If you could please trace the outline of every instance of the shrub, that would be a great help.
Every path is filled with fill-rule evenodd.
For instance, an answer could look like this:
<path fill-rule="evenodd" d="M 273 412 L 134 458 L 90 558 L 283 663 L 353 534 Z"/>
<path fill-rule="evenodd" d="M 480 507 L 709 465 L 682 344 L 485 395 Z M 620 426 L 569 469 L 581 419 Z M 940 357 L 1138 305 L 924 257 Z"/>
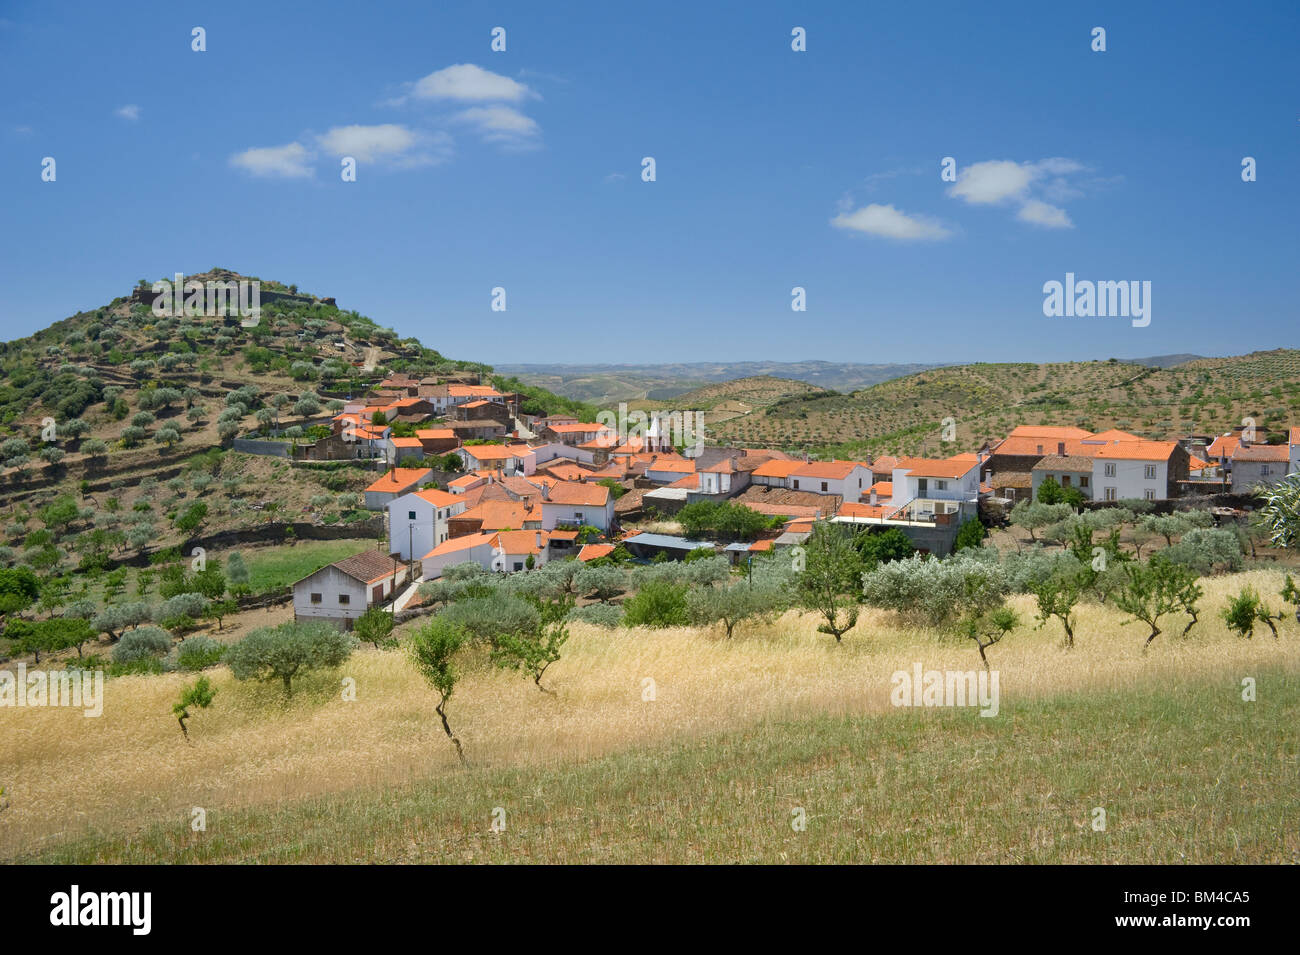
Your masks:
<path fill-rule="evenodd" d="M 567 620 L 577 622 L 582 622 L 603 628 L 612 629 L 617 627 L 622 623 L 624 614 L 621 607 L 606 603 L 596 603 L 581 607 L 576 607 L 569 612 Z"/>
<path fill-rule="evenodd" d="M 624 605 L 624 624 L 630 627 L 639 626 L 660 627 L 684 626 L 688 624 L 686 593 L 683 589 L 665 580 L 650 580 Z"/>
<path fill-rule="evenodd" d="M 125 633 L 114 647 L 112 653 L 112 659 L 115 664 L 131 664 L 147 658 L 159 658 L 170 650 L 172 643 L 171 633 L 156 627 L 142 627 Z"/>
<path fill-rule="evenodd" d="M 199 671 L 218 664 L 222 659 L 226 651 L 226 645 L 204 635 L 196 635 L 183 641 L 176 647 L 174 659 L 176 668 L 185 671 Z"/>

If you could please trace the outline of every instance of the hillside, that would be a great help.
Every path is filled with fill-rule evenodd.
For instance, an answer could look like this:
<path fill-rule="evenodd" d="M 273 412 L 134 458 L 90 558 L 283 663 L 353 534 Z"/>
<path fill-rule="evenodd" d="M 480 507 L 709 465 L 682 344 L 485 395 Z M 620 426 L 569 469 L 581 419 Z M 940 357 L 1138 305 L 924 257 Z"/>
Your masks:
<path fill-rule="evenodd" d="M 711 384 L 746 378 L 769 378 L 794 379 L 808 383 L 817 388 L 848 392 L 936 366 L 931 364 L 867 364 L 820 361 L 772 362 L 693 362 L 656 365 L 612 364 L 503 364 L 497 366 L 499 371 L 564 396 L 597 404 L 640 401 L 680 404 L 685 394 Z"/>
<path fill-rule="evenodd" d="M 746 415 L 784 399 L 797 396 L 806 397 L 828 393 L 821 389 L 802 381 L 769 376 L 758 376 L 707 384 L 668 400 L 629 402 L 629 408 L 695 410 L 705 412 L 707 422 L 714 424 L 739 416 Z"/>
<path fill-rule="evenodd" d="M 315 467 L 291 465 L 287 459 L 228 452 L 230 438 L 297 426 L 307 438 L 324 431 L 346 397 L 363 393 L 390 372 L 489 380 L 509 388 L 509 382 L 478 363 L 453 360 L 356 312 L 278 282 L 215 269 L 188 278 L 199 281 L 261 281 L 261 322 L 245 328 L 237 316 L 158 317 L 152 313 L 147 282 L 102 307 L 81 312 L 29 337 L 0 344 L 0 511 L 4 521 L 0 565 L 20 561 L 43 573 L 99 572 L 113 565 L 147 565 L 149 558 L 190 539 L 220 532 L 248 532 L 267 527 L 357 527 L 356 537 L 374 538 L 373 513 L 363 510 L 358 492 L 374 480 L 373 464 L 341 461 Z M 531 388 L 523 409 L 591 413 L 583 405 Z M 64 578 L 85 593 L 87 577 Z"/>
<path fill-rule="evenodd" d="M 1041 364 L 1026 363 L 982 364 L 936 368 L 848 394 L 809 393 L 787 397 L 713 425 L 711 439 L 750 446 L 772 445 L 848 455 L 877 452 L 918 454 L 946 449 L 972 450 L 1022 424 L 1074 425 L 1096 431 L 1116 427 L 1151 438 L 1222 433 L 1251 416 L 1262 435 L 1284 433 L 1300 408 L 1300 350 L 1276 350 L 1229 358 L 1202 359 L 1166 368 L 1138 366 L 1116 360 Z M 956 447 L 940 443 L 942 420 L 956 419 Z"/>

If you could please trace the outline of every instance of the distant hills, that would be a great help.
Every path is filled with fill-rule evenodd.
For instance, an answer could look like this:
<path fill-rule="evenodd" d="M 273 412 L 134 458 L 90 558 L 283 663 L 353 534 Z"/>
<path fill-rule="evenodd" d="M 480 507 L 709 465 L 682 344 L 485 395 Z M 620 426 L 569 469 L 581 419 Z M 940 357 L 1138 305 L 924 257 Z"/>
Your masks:
<path fill-rule="evenodd" d="M 501 364 L 493 366 L 498 373 L 517 377 L 522 381 L 574 399 L 600 405 L 648 399 L 664 401 L 709 384 L 740 379 L 772 377 L 802 381 L 817 388 L 843 392 L 855 391 L 878 383 L 940 366 L 926 363 L 891 363 L 871 364 L 818 361 L 783 362 L 779 361 L 749 362 L 697 362 L 657 364 Z"/>

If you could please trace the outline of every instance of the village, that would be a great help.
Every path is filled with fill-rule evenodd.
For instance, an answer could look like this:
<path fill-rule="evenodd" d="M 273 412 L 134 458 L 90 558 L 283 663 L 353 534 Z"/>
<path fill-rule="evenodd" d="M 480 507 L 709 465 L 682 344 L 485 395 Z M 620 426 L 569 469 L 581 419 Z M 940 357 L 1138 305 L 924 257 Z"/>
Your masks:
<path fill-rule="evenodd" d="M 919 554 L 949 555 L 962 526 L 974 520 L 1001 521 L 1019 503 L 1039 499 L 1045 481 L 1079 502 L 1169 502 L 1248 492 L 1300 471 L 1300 428 L 1290 428 L 1285 444 L 1258 443 L 1249 422 L 1231 433 L 1154 441 L 1116 428 L 1096 433 L 1077 427 L 1020 425 L 999 441 L 942 458 L 882 455 L 861 460 L 815 460 L 773 449 L 709 446 L 689 422 L 703 420 L 700 412 L 640 413 L 640 424 L 581 421 L 571 415 L 523 415 L 521 394 L 504 393 L 465 374 L 450 380 L 393 374 L 332 417 L 328 435 L 291 449 L 295 458 L 372 460 L 380 475 L 364 490 L 365 508 L 383 514 L 388 550 L 366 551 L 324 567 L 293 584 L 294 618 L 325 620 L 347 629 L 373 606 L 402 611 L 422 583 L 438 580 L 449 567 L 471 563 L 491 573 L 524 573 L 556 560 L 651 562 L 717 551 L 739 565 L 762 553 L 803 544 L 818 521 L 903 532 Z M 702 540 L 632 526 L 672 516 L 698 501 L 742 507 L 764 519 L 762 528 L 733 540 Z M 236 441 L 236 449 L 264 453 L 257 441 Z M 264 442 L 276 453 L 285 453 L 282 443 Z"/>

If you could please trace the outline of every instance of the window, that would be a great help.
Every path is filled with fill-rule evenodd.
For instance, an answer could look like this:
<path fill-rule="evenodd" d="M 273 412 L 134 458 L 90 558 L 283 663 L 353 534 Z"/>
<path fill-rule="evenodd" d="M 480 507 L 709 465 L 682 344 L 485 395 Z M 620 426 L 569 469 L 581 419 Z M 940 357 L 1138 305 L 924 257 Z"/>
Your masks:
<path fill-rule="evenodd" d="M 416 511 L 408 511 L 408 520 L 416 520 Z"/>
<path fill-rule="evenodd" d="M 1067 487 L 1071 486 L 1071 476 L 1067 474 L 1062 475 L 1061 484 L 1063 487 Z"/>
<path fill-rule="evenodd" d="M 936 480 L 936 490 L 946 490 L 948 486 L 948 482 L 945 480 Z"/>
<path fill-rule="evenodd" d="M 513 564 L 513 571 L 521 571 L 523 568 L 523 562 L 515 561 Z"/>
<path fill-rule="evenodd" d="M 580 525 L 584 523 L 584 516 L 583 512 L 575 512 L 574 517 L 575 521 Z"/>
<path fill-rule="evenodd" d="M 1108 501 L 1113 501 L 1117 500 L 1117 493 L 1115 487 L 1106 487 L 1104 490 L 1104 499 Z"/>
<path fill-rule="evenodd" d="M 1116 476 L 1116 469 L 1114 463 L 1106 463 L 1104 466 L 1104 476 L 1108 477 L 1112 477 Z"/>
<path fill-rule="evenodd" d="M 310 593 L 310 602 L 313 604 L 320 604 L 322 601 L 322 595 L 319 593 Z"/>
<path fill-rule="evenodd" d="M 1261 466 L 1260 470 L 1261 476 L 1266 477 L 1270 475 L 1270 466 L 1266 464 Z"/>
<path fill-rule="evenodd" d="M 1154 489 L 1148 488 L 1144 490 L 1144 496 L 1146 500 L 1155 500 L 1156 498 Z"/>
<path fill-rule="evenodd" d="M 1147 480 L 1155 480 L 1157 475 L 1157 469 L 1155 465 L 1145 465 L 1144 470 L 1144 478 Z"/>
<path fill-rule="evenodd" d="M 1087 488 L 1089 485 L 1089 476 L 1081 476 L 1079 480 L 1079 486 L 1082 488 Z"/>
<path fill-rule="evenodd" d="M 821 492 L 828 492 L 828 482 L 822 481 L 824 482 L 820 482 L 820 486 Z"/>
<path fill-rule="evenodd" d="M 350 595 L 346 594 L 338 594 L 338 603 L 341 605 L 346 605 L 350 604 Z"/>
<path fill-rule="evenodd" d="M 793 489 L 799 489 L 800 485 L 799 484 L 799 479 L 794 479 L 793 482 Z"/>

